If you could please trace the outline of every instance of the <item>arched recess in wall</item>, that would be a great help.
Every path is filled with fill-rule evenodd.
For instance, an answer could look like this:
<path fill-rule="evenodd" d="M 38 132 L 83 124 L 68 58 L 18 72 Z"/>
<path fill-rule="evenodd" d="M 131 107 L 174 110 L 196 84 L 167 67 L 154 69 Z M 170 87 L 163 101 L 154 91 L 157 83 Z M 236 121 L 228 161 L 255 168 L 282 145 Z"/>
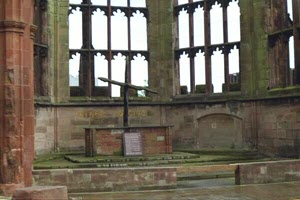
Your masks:
<path fill-rule="evenodd" d="M 197 148 L 223 148 L 240 149 L 243 147 L 243 143 L 242 124 L 243 123 L 242 119 L 234 115 L 227 114 L 221 113 L 217 113 L 215 114 L 211 114 L 203 116 L 197 119 L 197 130 L 198 128 L 197 137 Z"/>

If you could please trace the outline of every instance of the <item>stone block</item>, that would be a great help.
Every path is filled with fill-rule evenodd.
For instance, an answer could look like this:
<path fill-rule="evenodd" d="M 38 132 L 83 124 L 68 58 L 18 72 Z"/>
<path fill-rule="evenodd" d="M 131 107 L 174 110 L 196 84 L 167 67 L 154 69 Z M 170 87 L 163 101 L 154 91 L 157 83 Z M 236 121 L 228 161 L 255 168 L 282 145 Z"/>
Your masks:
<path fill-rule="evenodd" d="M 242 164 L 238 165 L 236 172 L 236 184 L 260 184 L 280 182 L 295 181 L 300 181 L 299 171 L 300 167 L 300 162 L 297 160 L 289 160 L 287 161 L 276 161 L 270 162 L 252 163 Z"/>
<path fill-rule="evenodd" d="M 12 197 L 12 200 L 39 200 L 43 199 L 52 200 L 58 200 L 56 199 L 63 200 L 68 200 L 67 187 L 63 186 L 37 186 L 33 187 L 29 187 L 20 189 L 17 189 L 14 193 Z"/>

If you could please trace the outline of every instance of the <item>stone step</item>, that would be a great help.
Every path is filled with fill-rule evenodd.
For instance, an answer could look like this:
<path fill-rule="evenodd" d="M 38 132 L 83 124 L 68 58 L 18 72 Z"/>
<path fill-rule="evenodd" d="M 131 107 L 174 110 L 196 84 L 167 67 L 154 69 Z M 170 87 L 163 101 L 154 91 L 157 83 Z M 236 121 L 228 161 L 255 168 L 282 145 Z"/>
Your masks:
<path fill-rule="evenodd" d="M 176 153 L 176 152 L 172 154 L 167 154 L 151 156 L 139 156 L 133 157 L 113 156 L 104 156 L 90 157 L 86 157 L 83 155 L 64 155 L 65 159 L 70 161 L 74 163 L 124 163 L 133 162 L 154 161 L 161 161 L 178 160 L 195 159 L 200 158 L 200 155 L 188 153 Z"/>
<path fill-rule="evenodd" d="M 235 176 L 236 165 L 211 165 L 209 166 L 200 166 L 182 167 L 178 167 L 177 170 L 177 179 L 178 181 L 195 180 L 216 179 L 221 178 L 231 178 Z"/>
<path fill-rule="evenodd" d="M 190 153 L 194 154 L 203 155 L 224 155 L 231 156 L 229 155 L 235 156 L 239 156 L 237 155 L 244 156 L 255 156 L 259 155 L 259 152 L 256 150 L 235 149 L 234 149 L 175 149 L 174 151 Z"/>
<path fill-rule="evenodd" d="M 235 179 L 234 177 L 231 177 L 227 178 L 223 178 L 209 179 L 191 180 L 186 180 L 178 181 L 177 179 L 177 187 L 178 189 L 187 188 L 203 188 L 216 187 L 231 186 L 235 185 Z"/>
<path fill-rule="evenodd" d="M 79 160 L 75 159 L 72 159 L 75 157 L 66 156 L 66 159 L 72 162 L 81 164 L 81 163 L 85 166 L 88 166 L 88 164 L 91 164 L 91 166 L 99 168 L 103 168 L 107 167 L 111 168 L 112 167 L 133 167 L 140 166 L 138 167 L 149 166 L 172 165 L 185 164 L 199 163 L 203 163 L 207 164 L 207 161 L 202 159 L 201 157 L 195 158 L 183 158 L 183 157 L 178 159 L 172 158 L 174 159 L 149 159 L 151 160 L 143 159 L 139 159 L 127 161 L 126 160 L 122 160 L 118 162 L 119 159 L 113 160 L 107 159 L 103 161 L 96 160 L 98 161 L 94 162 L 77 162 Z M 240 162 L 246 159 L 249 160 L 253 160 L 250 158 L 241 158 L 233 160 L 232 158 L 227 158 L 227 159 L 223 157 L 221 158 L 217 157 L 211 159 L 210 162 L 225 162 L 227 161 L 232 163 L 233 162 Z M 257 158 L 252 158 L 255 159 Z"/>
<path fill-rule="evenodd" d="M 208 165 L 208 166 L 220 164 L 229 164 L 242 162 L 246 162 L 261 161 L 267 159 L 255 154 L 250 156 L 236 155 L 203 155 L 188 153 L 176 152 L 172 154 L 149 156 L 128 157 L 118 156 L 107 156 L 87 157 L 83 154 L 61 154 L 57 159 L 57 155 L 53 156 L 46 159 L 35 160 L 34 169 L 50 169 L 73 168 L 106 168 L 129 167 L 136 167 L 159 166 L 188 166 L 191 168 L 179 168 L 179 173 L 184 173 L 184 170 L 188 169 L 188 173 L 195 173 L 200 174 L 199 170 L 205 171 L 207 172 L 214 169 L 203 168 L 199 169 L 192 166 L 201 166 Z"/>

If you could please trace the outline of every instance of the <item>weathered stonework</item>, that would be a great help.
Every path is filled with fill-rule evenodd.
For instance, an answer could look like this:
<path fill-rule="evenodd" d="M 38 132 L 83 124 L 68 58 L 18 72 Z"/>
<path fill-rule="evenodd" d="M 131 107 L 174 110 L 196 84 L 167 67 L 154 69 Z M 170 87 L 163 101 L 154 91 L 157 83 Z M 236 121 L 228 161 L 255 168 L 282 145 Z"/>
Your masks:
<path fill-rule="evenodd" d="M 33 42 L 32 38 L 34 29 L 32 29 L 33 7 L 33 1 L 28 1 L 9 0 L 0 2 L 0 13 L 5 13 L 0 15 L 0 69 L 0 89 L 2 92 L 0 96 L 0 187 L 0 194 L 9 195 L 17 188 L 25 186 L 30 186 L 32 182 L 31 170 L 34 151 L 33 147 L 34 143 L 33 138 L 34 120 L 33 93 Z"/>
<path fill-rule="evenodd" d="M 275 79 L 273 71 L 274 67 L 268 40 L 269 31 L 275 31 L 277 18 L 273 20 L 269 18 L 281 10 L 280 5 L 275 1 L 277 7 L 270 7 L 270 1 L 257 0 L 249 1 L 239 1 L 241 13 L 241 40 L 240 55 L 241 91 L 218 94 L 211 94 L 179 95 L 179 70 L 174 58 L 174 48 L 178 38 L 177 33 L 177 27 L 173 14 L 173 1 L 167 0 L 147 0 L 148 14 L 148 45 L 150 54 L 149 69 L 149 87 L 160 93 L 145 100 L 135 99 L 130 99 L 130 125 L 174 125 L 173 148 L 256 148 L 265 154 L 292 157 L 299 157 L 299 128 L 298 117 L 300 91 L 298 87 L 269 89 L 276 85 L 282 85 L 280 81 Z M 56 151 L 84 151 L 84 131 L 80 126 L 90 125 L 103 126 L 120 126 L 122 122 L 122 104 L 120 99 L 89 97 L 81 97 L 77 98 L 69 96 L 68 63 L 69 58 L 68 51 L 68 1 L 49 0 L 47 10 L 48 14 L 49 40 L 49 80 L 50 84 L 49 95 L 50 102 L 36 104 L 36 153 L 41 154 Z M 6 95 L 11 96 L 15 94 L 7 90 Z M 6 101 L 11 108 L 13 102 Z"/>
<path fill-rule="evenodd" d="M 297 160 L 286 160 L 288 161 L 283 161 L 265 162 L 255 163 L 239 164 L 235 172 L 236 183 L 237 185 L 256 184 L 263 184 L 280 182 L 284 182 L 299 181 L 300 179 L 299 173 L 300 169 L 300 162 Z"/>
<path fill-rule="evenodd" d="M 170 189 L 176 187 L 176 168 L 168 168 L 162 167 L 160 168 L 127 168 L 105 169 L 70 169 L 48 170 L 35 170 L 33 175 L 34 179 L 34 183 L 37 185 L 62 185 L 67 186 L 69 192 L 96 192 L 119 191 L 131 191 L 153 189 Z"/>
<path fill-rule="evenodd" d="M 37 187 L 29 187 L 16 190 L 12 197 L 12 200 L 25 200 L 23 199 L 30 200 L 47 199 L 51 200 L 53 199 L 68 200 L 68 198 L 67 187 L 63 186 L 43 186 L 45 187 L 39 186 L 35 186 Z"/>

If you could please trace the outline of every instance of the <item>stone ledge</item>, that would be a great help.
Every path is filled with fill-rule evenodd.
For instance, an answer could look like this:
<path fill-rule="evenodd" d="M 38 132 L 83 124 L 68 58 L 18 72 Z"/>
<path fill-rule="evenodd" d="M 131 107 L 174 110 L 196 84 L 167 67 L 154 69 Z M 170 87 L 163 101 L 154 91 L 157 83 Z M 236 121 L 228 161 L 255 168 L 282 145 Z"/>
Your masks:
<path fill-rule="evenodd" d="M 12 196 L 12 195 L 14 192 L 15 191 L 19 188 L 23 188 L 25 186 L 22 184 L 0 184 L 0 195 L 7 197 Z M 1 200 L 1 197 L 0 199 Z"/>
<path fill-rule="evenodd" d="M 265 162 L 253 163 L 237 164 L 237 168 L 235 176 L 237 185 L 254 184 L 261 184 L 272 183 L 283 182 L 300 181 L 300 160 L 288 160 L 284 161 L 277 161 Z"/>
<path fill-rule="evenodd" d="M 34 183 L 41 186 L 43 185 L 47 186 L 48 185 L 62 185 L 67 186 L 69 192 L 98 192 L 121 191 L 131 191 L 155 189 L 169 189 L 176 188 L 176 168 L 167 168 L 161 167 L 159 168 L 135 168 L 125 169 L 121 168 L 115 169 L 71 169 L 43 170 L 34 170 L 33 173 Z"/>
<path fill-rule="evenodd" d="M 37 186 L 33 187 L 30 187 L 19 189 L 16 190 L 13 195 L 12 200 L 39 200 L 43 199 L 52 200 L 68 200 L 67 187 L 63 186 Z"/>

